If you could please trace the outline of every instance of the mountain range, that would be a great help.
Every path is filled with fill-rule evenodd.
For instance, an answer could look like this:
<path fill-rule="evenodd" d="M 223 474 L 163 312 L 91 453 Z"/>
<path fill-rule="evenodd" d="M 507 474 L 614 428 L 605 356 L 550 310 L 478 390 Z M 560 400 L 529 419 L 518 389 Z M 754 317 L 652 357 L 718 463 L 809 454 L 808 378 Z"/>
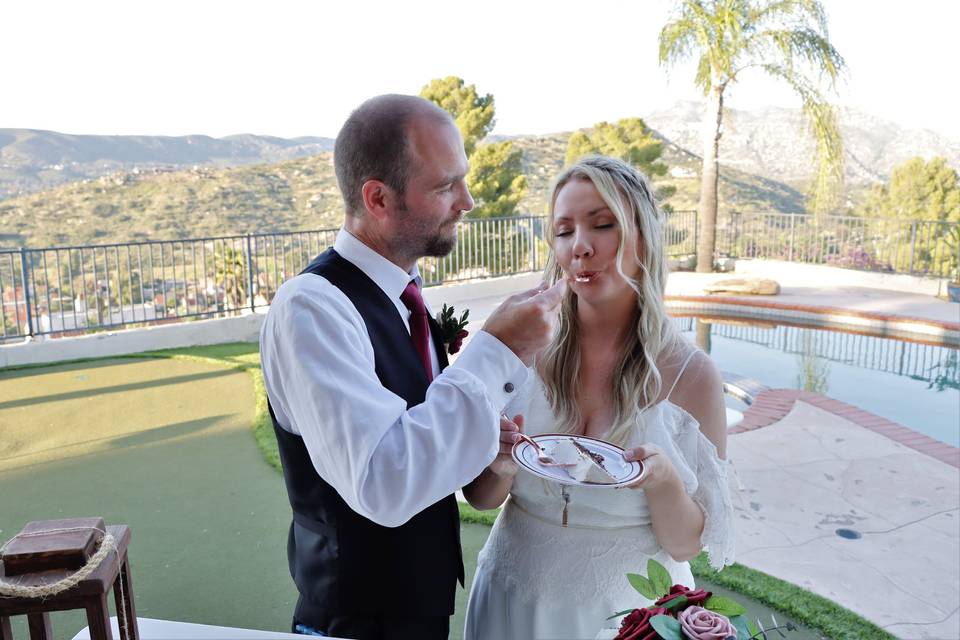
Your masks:
<path fill-rule="evenodd" d="M 87 178 L 95 178 L 118 171 L 131 171 L 137 168 L 167 170 L 200 166 L 236 166 L 258 163 L 272 163 L 333 150 L 333 138 L 301 137 L 291 139 L 245 134 L 217 138 L 201 135 L 175 137 L 165 136 L 130 136 L 74 135 L 49 131 L 25 129 L 0 129 L 0 199 L 42 190 Z"/>
<path fill-rule="evenodd" d="M 343 211 L 332 168 L 332 139 L 320 137 L 281 138 L 247 135 L 225 137 L 94 136 L 21 129 L 0 129 L 0 246 L 41 246 L 182 238 L 239 233 L 338 227 Z M 813 172 L 813 143 L 803 129 L 799 110 L 774 108 L 755 111 L 726 110 L 721 145 L 720 210 L 804 212 L 806 187 Z M 960 144 L 932 132 L 910 130 L 852 109 L 841 109 L 838 116 L 846 147 L 846 199 L 838 213 L 860 201 L 864 190 L 887 179 L 892 168 L 912 157 L 945 156 L 951 165 L 960 167 Z M 701 104 L 682 101 L 670 109 L 649 113 L 643 118 L 664 143 L 664 160 L 671 170 L 657 183 L 674 185 L 678 191 L 668 202 L 676 210 L 696 208 L 699 188 Z M 562 168 L 569 131 L 553 134 L 509 137 L 521 151 L 530 189 L 519 207 L 523 213 L 543 214 L 552 181 Z"/>
<path fill-rule="evenodd" d="M 799 109 L 771 108 L 748 111 L 727 108 L 724 115 L 720 156 L 723 165 L 761 176 L 803 189 L 813 174 L 811 161 L 815 150 L 812 136 L 807 134 Z M 915 156 L 925 157 L 944 156 L 951 165 L 960 167 L 960 141 L 953 140 L 927 129 L 908 129 L 856 109 L 841 107 L 836 112 L 845 147 L 845 182 L 854 187 L 885 182 L 895 166 Z M 675 104 L 671 109 L 653 112 L 644 117 L 647 124 L 672 143 L 695 154 L 702 152 L 701 127 L 703 107 L 700 103 L 687 101 Z"/>

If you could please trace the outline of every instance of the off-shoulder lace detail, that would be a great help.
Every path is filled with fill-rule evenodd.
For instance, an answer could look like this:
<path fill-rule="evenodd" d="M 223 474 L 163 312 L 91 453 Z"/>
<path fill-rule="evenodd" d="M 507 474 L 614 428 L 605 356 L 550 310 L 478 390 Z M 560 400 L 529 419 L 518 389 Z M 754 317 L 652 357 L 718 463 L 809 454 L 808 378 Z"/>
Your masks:
<path fill-rule="evenodd" d="M 701 433 L 698 439 L 698 472 L 699 486 L 691 497 L 704 513 L 705 520 L 701 540 L 702 546 L 706 548 L 710 565 L 717 570 L 733 563 L 735 558 L 735 534 L 733 508 L 728 483 L 728 473 L 729 461 L 719 458 L 715 445 Z"/>
<path fill-rule="evenodd" d="M 735 549 L 734 516 L 727 476 L 728 461 L 719 458 L 716 447 L 700 430 L 698 421 L 686 411 L 667 399 L 650 408 L 655 415 L 647 416 L 645 433 L 637 435 L 631 447 L 646 442 L 651 442 L 661 447 L 670 458 L 687 492 L 704 513 L 705 522 L 700 544 L 706 548 L 711 566 L 719 569 L 734 562 Z"/>

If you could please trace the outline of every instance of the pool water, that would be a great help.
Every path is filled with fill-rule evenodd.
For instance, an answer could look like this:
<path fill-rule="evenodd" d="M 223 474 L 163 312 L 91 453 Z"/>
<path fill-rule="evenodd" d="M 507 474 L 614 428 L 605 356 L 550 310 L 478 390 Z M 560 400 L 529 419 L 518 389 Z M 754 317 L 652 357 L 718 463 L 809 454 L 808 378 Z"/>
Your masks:
<path fill-rule="evenodd" d="M 772 388 L 801 389 L 827 395 L 898 423 L 953 446 L 960 446 L 960 353 L 956 348 L 915 343 L 897 339 L 867 336 L 823 329 L 815 329 L 766 323 L 749 323 L 741 320 L 726 322 L 713 319 L 709 322 L 687 317 L 674 319 L 678 327 L 687 337 L 709 353 L 721 370 L 752 378 Z"/>

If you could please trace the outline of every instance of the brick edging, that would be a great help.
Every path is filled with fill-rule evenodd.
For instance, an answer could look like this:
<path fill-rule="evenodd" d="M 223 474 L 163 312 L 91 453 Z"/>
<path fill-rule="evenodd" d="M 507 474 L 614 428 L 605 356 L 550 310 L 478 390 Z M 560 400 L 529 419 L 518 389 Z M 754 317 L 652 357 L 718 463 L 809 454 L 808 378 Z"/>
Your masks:
<path fill-rule="evenodd" d="M 754 430 L 771 425 L 779 421 L 791 411 L 795 403 L 799 400 L 834 414 L 860 426 L 954 467 L 960 469 L 960 449 L 942 442 L 849 404 L 814 392 L 784 389 L 772 389 L 759 393 L 745 412 L 742 423 L 728 431 L 730 435 Z"/>

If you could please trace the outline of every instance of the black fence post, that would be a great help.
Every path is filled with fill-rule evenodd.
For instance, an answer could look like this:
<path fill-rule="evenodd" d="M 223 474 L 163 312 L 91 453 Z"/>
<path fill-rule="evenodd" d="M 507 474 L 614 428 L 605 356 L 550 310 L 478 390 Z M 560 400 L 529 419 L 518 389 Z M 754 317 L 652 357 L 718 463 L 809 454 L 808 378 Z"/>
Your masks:
<path fill-rule="evenodd" d="M 26 316 L 28 336 L 34 336 L 34 332 L 32 324 L 32 319 L 31 300 L 29 288 L 30 279 L 28 273 L 28 267 L 26 257 L 26 252 L 23 247 L 19 247 L 20 258 L 21 262 L 21 280 L 26 308 Z"/>
<path fill-rule="evenodd" d="M 251 312 L 255 312 L 254 276 L 253 275 L 252 242 L 252 236 L 248 233 L 246 236 L 246 266 L 248 277 L 248 290 L 250 298 L 250 306 Z"/>
<path fill-rule="evenodd" d="M 909 267 L 909 274 L 913 276 L 914 270 L 914 261 L 916 241 L 917 229 L 917 221 L 913 220 L 911 224 L 911 240 L 910 244 Z"/>

